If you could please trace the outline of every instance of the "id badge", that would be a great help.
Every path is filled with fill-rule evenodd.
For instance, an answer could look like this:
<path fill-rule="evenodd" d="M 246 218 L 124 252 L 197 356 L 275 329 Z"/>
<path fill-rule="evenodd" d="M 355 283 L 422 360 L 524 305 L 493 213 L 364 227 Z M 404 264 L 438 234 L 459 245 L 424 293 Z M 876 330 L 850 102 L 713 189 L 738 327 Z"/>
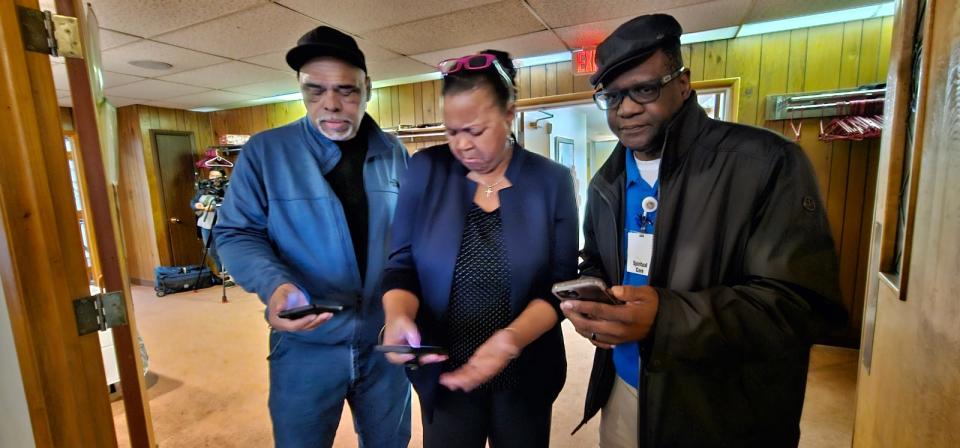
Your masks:
<path fill-rule="evenodd" d="M 628 232 L 627 262 L 627 271 L 631 273 L 647 276 L 649 275 L 650 266 L 653 250 L 653 243 L 654 235 L 640 232 Z"/>

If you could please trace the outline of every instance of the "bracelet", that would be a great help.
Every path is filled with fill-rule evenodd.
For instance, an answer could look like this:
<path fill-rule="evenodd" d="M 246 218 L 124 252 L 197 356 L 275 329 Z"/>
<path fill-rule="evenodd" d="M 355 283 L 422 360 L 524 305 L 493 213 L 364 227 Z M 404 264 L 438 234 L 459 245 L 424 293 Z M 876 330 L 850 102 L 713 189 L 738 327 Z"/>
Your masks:
<path fill-rule="evenodd" d="M 379 332 L 378 339 L 378 345 L 382 345 L 384 337 L 386 324 L 384 324 L 381 328 Z"/>

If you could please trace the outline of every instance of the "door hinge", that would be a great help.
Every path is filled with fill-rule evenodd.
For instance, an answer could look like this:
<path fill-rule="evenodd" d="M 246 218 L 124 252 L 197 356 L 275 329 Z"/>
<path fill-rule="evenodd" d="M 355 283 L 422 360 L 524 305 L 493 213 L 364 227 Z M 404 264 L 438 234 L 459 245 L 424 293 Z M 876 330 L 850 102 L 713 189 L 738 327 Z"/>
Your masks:
<path fill-rule="evenodd" d="M 74 308 L 78 331 L 82 335 L 104 330 L 128 323 L 125 304 L 122 292 L 108 292 L 74 300 Z"/>
<path fill-rule="evenodd" d="M 48 11 L 42 11 L 21 6 L 17 6 L 19 21 L 25 48 L 30 51 L 45 53 L 56 57 L 60 56 L 83 59 L 81 38 L 79 30 L 77 17 L 55 15 Z"/>

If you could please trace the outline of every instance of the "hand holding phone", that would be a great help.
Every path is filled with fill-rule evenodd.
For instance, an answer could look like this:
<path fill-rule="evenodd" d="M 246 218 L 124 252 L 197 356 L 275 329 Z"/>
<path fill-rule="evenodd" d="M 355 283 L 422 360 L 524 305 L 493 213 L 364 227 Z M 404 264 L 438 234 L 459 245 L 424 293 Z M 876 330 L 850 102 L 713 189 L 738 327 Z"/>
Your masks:
<path fill-rule="evenodd" d="M 577 300 L 595 302 L 611 305 L 621 305 L 623 302 L 615 298 L 610 294 L 606 284 L 600 279 L 593 277 L 583 277 L 578 279 L 557 283 L 552 288 L 552 293 L 562 301 L 569 300 Z"/>
<path fill-rule="evenodd" d="M 415 369 L 422 365 L 440 362 L 447 360 L 447 354 L 445 348 L 434 346 L 422 346 L 419 331 L 412 319 L 406 316 L 398 316 L 387 322 L 384 328 L 383 334 L 382 345 L 376 346 L 376 350 L 385 354 L 386 359 L 393 364 L 404 364 L 409 368 Z"/>
<path fill-rule="evenodd" d="M 384 353 L 410 354 L 419 356 L 420 355 L 433 354 L 444 355 L 448 354 L 445 348 L 438 346 L 422 346 L 400 345 L 378 345 L 374 347 L 376 351 Z"/>
<path fill-rule="evenodd" d="M 310 315 L 326 313 L 336 313 L 341 311 L 345 308 L 342 304 L 332 303 L 313 303 L 298 307 L 287 309 L 279 313 L 278 317 L 285 319 L 294 320 L 302 318 Z"/>
<path fill-rule="evenodd" d="M 267 306 L 267 321 L 274 330 L 291 332 L 313 330 L 331 318 L 333 314 L 326 312 L 319 314 L 307 314 L 298 318 L 281 318 L 280 314 L 289 308 L 301 307 L 309 304 L 309 300 L 304 292 L 292 283 L 284 283 L 277 287 L 270 297 Z"/>

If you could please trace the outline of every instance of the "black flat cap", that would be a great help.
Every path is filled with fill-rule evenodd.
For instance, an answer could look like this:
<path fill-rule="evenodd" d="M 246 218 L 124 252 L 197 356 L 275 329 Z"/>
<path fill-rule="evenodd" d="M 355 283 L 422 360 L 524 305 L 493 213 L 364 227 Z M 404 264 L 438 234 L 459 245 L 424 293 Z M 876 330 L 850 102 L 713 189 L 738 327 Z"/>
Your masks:
<path fill-rule="evenodd" d="M 588 79 L 595 88 L 612 76 L 620 73 L 645 60 L 658 49 L 678 44 L 683 29 L 673 16 L 664 14 L 641 15 L 621 25 L 597 47 L 596 56 L 597 72 Z"/>
<path fill-rule="evenodd" d="M 366 71 L 365 58 L 354 39 L 350 36 L 333 28 L 325 26 L 320 26 L 303 35 L 297 42 L 297 46 L 287 52 L 286 61 L 290 67 L 299 72 L 301 67 L 311 59 L 325 56 L 334 57 Z"/>

